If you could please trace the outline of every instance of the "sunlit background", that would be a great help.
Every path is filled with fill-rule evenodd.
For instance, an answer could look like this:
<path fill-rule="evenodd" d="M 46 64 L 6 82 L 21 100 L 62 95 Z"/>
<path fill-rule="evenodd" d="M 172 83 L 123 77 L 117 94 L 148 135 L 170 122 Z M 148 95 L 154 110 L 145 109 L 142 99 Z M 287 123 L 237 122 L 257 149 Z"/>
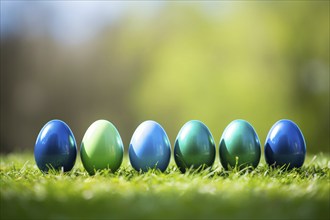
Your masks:
<path fill-rule="evenodd" d="M 164 127 L 173 145 L 176 135 L 185 122 L 192 119 L 201 120 L 209 127 L 217 144 L 225 127 L 234 119 L 245 119 L 254 126 L 263 144 L 272 125 L 279 119 L 286 118 L 295 121 L 300 127 L 306 139 L 308 153 L 329 152 L 329 1 L 229 2 L 220 1 L 204 2 L 151 2 L 38 1 L 34 2 L 16 1 L 1 1 L 1 152 L 22 151 L 33 151 L 35 141 L 39 131 L 47 121 L 55 118 L 64 120 L 72 128 L 79 146 L 86 128 L 97 119 L 108 119 L 118 128 L 126 148 L 135 129 L 142 121 L 150 119 L 157 121 Z"/>

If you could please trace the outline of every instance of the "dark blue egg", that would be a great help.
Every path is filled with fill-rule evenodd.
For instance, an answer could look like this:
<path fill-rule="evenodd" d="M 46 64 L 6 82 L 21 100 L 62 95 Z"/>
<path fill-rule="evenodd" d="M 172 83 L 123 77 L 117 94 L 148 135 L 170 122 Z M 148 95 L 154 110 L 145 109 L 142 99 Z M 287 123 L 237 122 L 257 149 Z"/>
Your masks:
<path fill-rule="evenodd" d="M 166 133 L 164 129 L 157 122 L 148 120 L 142 123 L 138 126 L 133 135 L 129 147 L 129 156 L 130 162 L 133 168 L 138 171 L 146 171 L 153 168 L 158 169 L 162 172 L 166 170 L 170 160 L 171 150 L 170 142 Z"/>
<path fill-rule="evenodd" d="M 54 168 L 56 170 L 70 171 L 73 167 L 75 163 L 76 159 L 77 151 L 77 147 L 75 138 L 71 130 L 68 125 L 64 122 L 60 120 L 51 120 L 42 128 L 38 136 L 35 144 L 34 153 L 36 163 L 38 167 L 41 171 L 47 172 L 50 168 Z"/>
<path fill-rule="evenodd" d="M 302 166 L 304 162 L 306 154 L 306 144 L 302 133 L 298 126 L 293 122 L 289 120 L 280 120 L 274 124 L 270 130 L 266 139 L 264 152 L 266 162 L 270 165 L 280 166 L 286 165 L 290 169 L 295 167 L 298 168 Z"/>

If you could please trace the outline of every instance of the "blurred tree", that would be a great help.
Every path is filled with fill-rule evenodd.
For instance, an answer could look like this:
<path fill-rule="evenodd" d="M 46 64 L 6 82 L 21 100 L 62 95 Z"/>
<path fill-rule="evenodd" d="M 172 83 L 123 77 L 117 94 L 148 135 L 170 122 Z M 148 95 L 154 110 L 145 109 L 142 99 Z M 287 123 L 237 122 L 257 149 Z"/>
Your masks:
<path fill-rule="evenodd" d="M 67 122 L 73 130 L 79 145 L 83 135 L 89 125 L 94 121 L 101 118 L 111 120 L 117 127 L 127 148 L 133 131 L 143 120 L 152 119 L 160 122 L 168 133 L 173 145 L 176 135 L 185 122 L 192 119 L 198 119 L 208 125 L 217 143 L 226 126 L 234 119 L 244 118 L 253 124 L 262 143 L 272 125 L 281 118 L 293 119 L 301 128 L 305 136 L 309 152 L 325 151 L 329 153 L 329 2 L 231 2 L 187 3 L 171 2 L 163 5 L 157 14 L 149 16 L 130 11 L 117 22 L 104 27 L 101 32 L 89 41 L 72 46 L 61 44 L 47 30 L 31 36 L 31 30 L 23 30 L 1 40 L 1 152 L 7 152 L 16 149 L 33 149 L 35 139 L 43 124 L 54 118 L 59 118 Z M 51 18 L 46 18 L 42 27 L 46 27 Z"/>
<path fill-rule="evenodd" d="M 221 15 L 214 15 L 210 17 L 200 12 L 200 8 L 194 7 L 187 7 L 169 6 L 160 14 L 156 24 L 150 21 L 151 30 L 157 30 L 164 35 L 152 58 L 149 70 L 131 95 L 137 107 L 137 117 L 142 119 L 155 118 L 162 122 L 173 141 L 181 126 L 189 119 L 199 119 L 205 122 L 210 128 L 218 141 L 224 129 L 232 119 L 243 118 L 251 122 L 255 127 L 263 143 L 269 130 L 273 123 L 282 118 L 288 118 L 293 120 L 301 127 L 310 151 L 314 152 L 318 150 L 329 152 L 329 35 L 328 8 L 322 4 L 306 3 L 295 4 L 241 4 L 225 16 Z M 320 22 L 315 26 L 315 20 Z"/>

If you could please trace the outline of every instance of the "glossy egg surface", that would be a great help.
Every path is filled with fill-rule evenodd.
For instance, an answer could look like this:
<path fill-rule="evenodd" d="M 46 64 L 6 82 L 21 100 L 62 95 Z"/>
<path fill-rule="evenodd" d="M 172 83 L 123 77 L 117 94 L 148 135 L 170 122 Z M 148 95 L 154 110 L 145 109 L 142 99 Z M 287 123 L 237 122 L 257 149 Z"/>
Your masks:
<path fill-rule="evenodd" d="M 166 133 L 162 126 L 156 122 L 151 120 L 149 120 L 140 124 L 135 131 L 131 139 L 129 147 L 129 156 L 130 162 L 133 168 L 138 171 L 142 170 L 144 172 L 148 170 L 153 168 L 161 170 L 162 172 L 166 170 L 170 160 L 171 151 L 171 147 L 170 142 Z"/>
<path fill-rule="evenodd" d="M 219 151 L 220 161 L 222 165 L 225 169 L 234 168 L 235 166 L 238 168 L 243 168 L 247 166 L 257 167 L 259 163 L 261 154 L 261 150 L 260 143 L 258 136 L 256 132 L 251 124 L 244 120 L 239 119 L 231 122 L 226 128 L 221 137 L 219 147 Z"/>
<path fill-rule="evenodd" d="M 62 170 L 65 172 L 71 170 L 75 164 L 77 152 L 77 147 L 75 138 L 71 130 L 68 125 L 64 122 L 60 120 L 55 119 L 48 122 L 40 131 L 35 144 L 34 153 L 36 163 L 38 167 L 41 171 L 47 172 L 49 169 Z"/>
<path fill-rule="evenodd" d="M 89 174 L 94 175 L 95 171 L 105 169 L 110 169 L 113 173 L 119 168 L 122 162 L 123 158 L 124 149 L 122 140 L 120 135 L 118 131 L 114 125 L 110 122 L 106 120 L 98 120 L 93 123 L 90 126 L 87 130 L 82 140 L 80 152 L 81 159 L 84 167 Z"/>
<path fill-rule="evenodd" d="M 179 132 L 175 141 L 174 148 L 174 158 L 177 165 L 181 172 L 185 172 L 186 169 L 193 168 L 204 168 L 212 166 L 214 162 L 216 153 L 215 144 L 213 137 L 207 126 L 200 121 L 196 120 L 192 120 L 185 123 Z"/>
<path fill-rule="evenodd" d="M 301 131 L 297 125 L 293 121 L 284 119 L 280 120 L 273 125 L 268 134 L 265 143 L 265 148 L 264 150 L 266 163 L 270 165 L 281 166 L 286 165 L 290 168 L 298 168 L 302 166 L 304 162 L 306 154 L 306 145 L 304 137 Z"/>

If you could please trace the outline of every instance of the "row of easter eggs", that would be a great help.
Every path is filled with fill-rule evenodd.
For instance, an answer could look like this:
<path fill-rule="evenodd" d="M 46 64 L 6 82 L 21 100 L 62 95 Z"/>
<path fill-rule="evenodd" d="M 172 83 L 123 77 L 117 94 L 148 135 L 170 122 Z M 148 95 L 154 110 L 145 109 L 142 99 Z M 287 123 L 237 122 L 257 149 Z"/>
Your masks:
<path fill-rule="evenodd" d="M 106 120 L 97 120 L 87 130 L 81 142 L 80 153 L 82 163 L 87 172 L 92 175 L 98 170 L 109 169 L 114 173 L 120 166 L 123 159 L 124 149 L 122 140 L 118 131 L 112 123 Z M 73 134 L 68 125 L 60 120 L 51 120 L 41 130 L 37 138 L 34 151 L 36 163 L 40 170 L 46 172 L 51 168 L 58 170 L 70 171 L 75 164 L 77 152 L 77 145 Z M 168 137 L 161 125 L 154 121 L 149 120 L 140 124 L 135 131 L 131 139 L 128 150 L 130 163 L 135 170 L 144 171 L 153 168 L 165 171 L 170 161 L 171 153 L 171 145 Z M 177 136 L 174 146 L 174 158 L 177 166 L 183 172 L 190 168 L 210 167 L 214 163 L 216 152 L 215 142 L 211 133 L 205 124 L 197 120 L 191 120 L 182 127 Z M 234 120 L 226 127 L 219 144 L 219 150 L 220 162 L 225 169 L 236 167 L 240 168 L 248 166 L 257 167 L 261 156 L 260 142 L 256 132 L 250 123 L 244 120 Z M 297 125 L 289 120 L 280 120 L 273 125 L 267 136 L 264 150 L 266 162 L 270 165 L 293 167 L 299 167 L 303 165 L 306 153 L 306 144 L 302 133 Z"/>

